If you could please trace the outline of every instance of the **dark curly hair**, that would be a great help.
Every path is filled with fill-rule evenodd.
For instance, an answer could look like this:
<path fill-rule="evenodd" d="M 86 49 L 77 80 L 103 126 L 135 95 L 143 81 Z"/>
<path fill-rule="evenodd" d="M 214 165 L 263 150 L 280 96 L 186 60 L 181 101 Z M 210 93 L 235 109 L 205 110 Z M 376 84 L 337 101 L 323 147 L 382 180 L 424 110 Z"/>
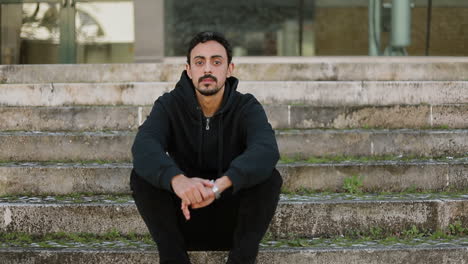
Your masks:
<path fill-rule="evenodd" d="M 205 42 L 213 40 L 221 44 L 225 49 L 227 54 L 228 60 L 228 64 L 230 64 L 232 60 L 232 48 L 230 44 L 224 36 L 224 35 L 218 32 L 210 31 L 205 31 L 199 33 L 195 35 L 191 41 L 189 43 L 189 47 L 187 53 L 187 63 L 190 64 L 190 54 L 194 47 L 200 43 L 205 43 Z"/>

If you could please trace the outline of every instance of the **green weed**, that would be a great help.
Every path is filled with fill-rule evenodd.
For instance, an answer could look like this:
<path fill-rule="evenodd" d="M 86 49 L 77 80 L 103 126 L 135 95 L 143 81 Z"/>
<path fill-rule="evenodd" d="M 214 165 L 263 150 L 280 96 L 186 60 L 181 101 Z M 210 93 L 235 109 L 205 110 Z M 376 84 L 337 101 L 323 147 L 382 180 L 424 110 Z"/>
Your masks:
<path fill-rule="evenodd" d="M 363 192 L 362 188 L 363 186 L 363 176 L 353 175 L 353 176 L 345 178 L 343 184 L 343 185 L 342 189 L 351 194 L 362 194 Z"/>
<path fill-rule="evenodd" d="M 462 225 L 462 222 L 459 220 L 452 224 L 449 224 L 448 229 L 449 234 L 452 235 L 462 235 L 467 233 L 468 232 L 468 228 L 464 228 Z"/>

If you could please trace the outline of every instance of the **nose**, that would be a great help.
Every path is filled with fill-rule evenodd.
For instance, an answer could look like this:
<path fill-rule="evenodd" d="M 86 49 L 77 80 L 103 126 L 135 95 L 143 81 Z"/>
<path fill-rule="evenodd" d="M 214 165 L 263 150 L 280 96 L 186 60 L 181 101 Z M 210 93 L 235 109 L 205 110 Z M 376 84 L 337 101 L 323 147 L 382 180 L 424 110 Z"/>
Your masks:
<path fill-rule="evenodd" d="M 205 75 L 207 73 L 211 73 L 212 70 L 211 65 L 210 63 L 205 63 L 204 66 L 204 71 Z"/>

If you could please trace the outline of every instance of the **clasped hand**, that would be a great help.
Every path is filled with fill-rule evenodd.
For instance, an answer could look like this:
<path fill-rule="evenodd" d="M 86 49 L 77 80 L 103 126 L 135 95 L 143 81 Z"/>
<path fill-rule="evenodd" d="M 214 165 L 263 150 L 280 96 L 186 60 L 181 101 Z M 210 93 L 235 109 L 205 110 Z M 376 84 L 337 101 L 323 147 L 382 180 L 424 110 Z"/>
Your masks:
<path fill-rule="evenodd" d="M 182 201 L 181 205 L 181 209 L 187 221 L 190 219 L 190 214 L 189 207 L 193 209 L 201 208 L 207 206 L 212 203 L 215 199 L 215 195 L 212 189 L 214 183 L 208 180 L 199 178 L 189 178 L 181 174 L 174 177 L 171 182 L 173 190 L 176 194 Z"/>

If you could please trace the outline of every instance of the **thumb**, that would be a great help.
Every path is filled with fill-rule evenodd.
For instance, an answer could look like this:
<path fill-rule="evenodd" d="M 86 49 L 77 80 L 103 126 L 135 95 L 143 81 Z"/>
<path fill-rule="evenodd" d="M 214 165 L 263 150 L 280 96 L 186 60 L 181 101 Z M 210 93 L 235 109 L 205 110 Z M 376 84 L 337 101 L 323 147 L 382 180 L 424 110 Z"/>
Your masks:
<path fill-rule="evenodd" d="M 190 220 L 190 212 L 187 204 L 183 203 L 182 204 L 181 209 L 183 213 L 183 214 L 187 221 Z"/>
<path fill-rule="evenodd" d="M 209 180 L 203 180 L 203 182 L 201 182 L 205 185 L 203 186 L 209 187 L 213 187 L 214 186 L 214 182 Z"/>

